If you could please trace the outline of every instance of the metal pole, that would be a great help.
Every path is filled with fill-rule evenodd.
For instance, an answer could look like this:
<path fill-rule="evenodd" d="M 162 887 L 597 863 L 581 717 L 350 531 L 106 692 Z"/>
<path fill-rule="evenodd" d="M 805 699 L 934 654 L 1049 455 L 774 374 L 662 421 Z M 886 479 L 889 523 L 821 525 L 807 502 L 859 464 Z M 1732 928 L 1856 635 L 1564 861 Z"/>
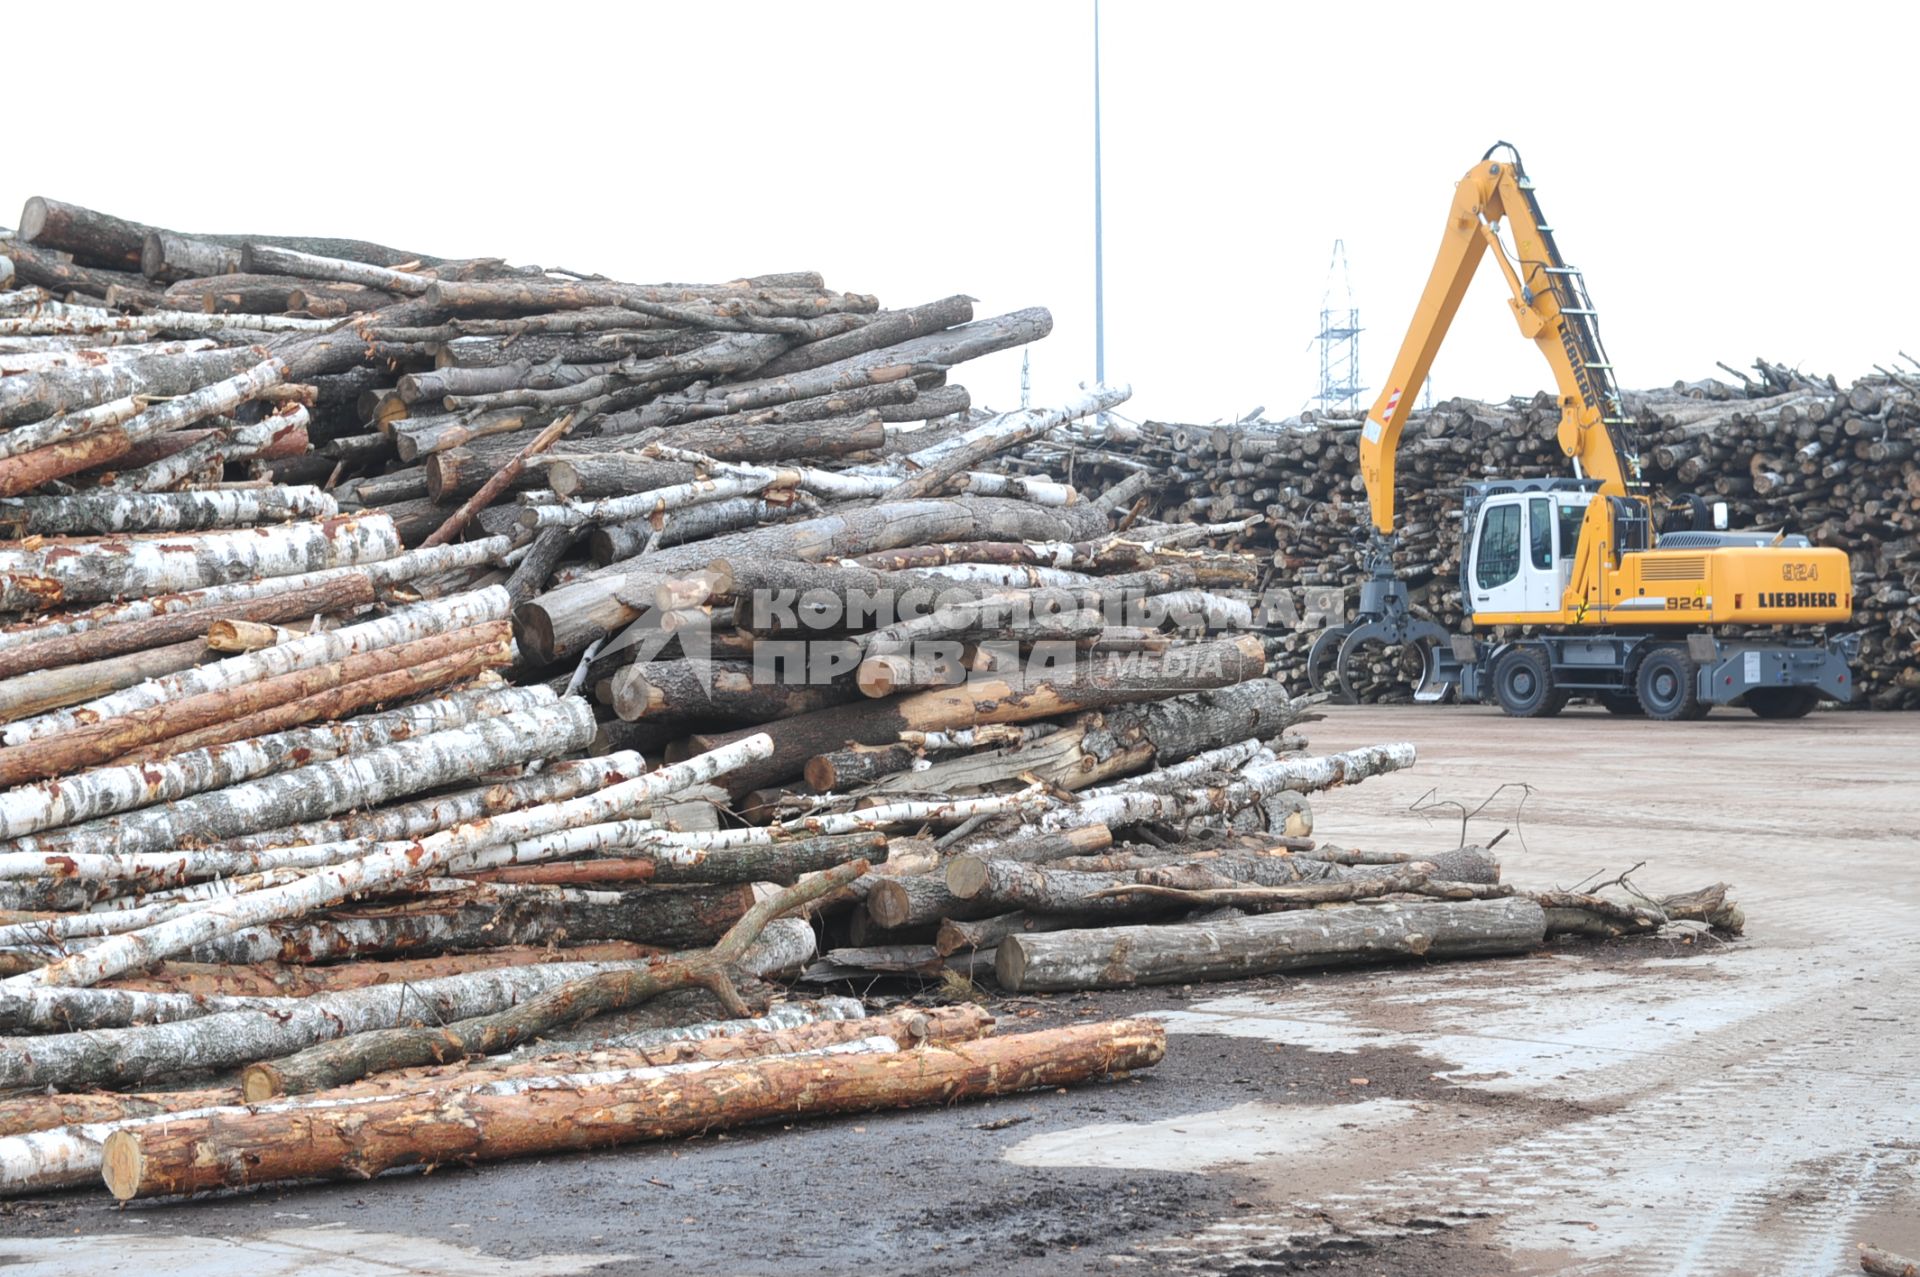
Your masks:
<path fill-rule="evenodd" d="M 1094 71 L 1093 82 L 1094 114 L 1094 214 L 1096 369 L 1096 384 L 1105 385 L 1104 360 L 1104 301 L 1101 133 L 1099 0 L 1093 0 Z"/>

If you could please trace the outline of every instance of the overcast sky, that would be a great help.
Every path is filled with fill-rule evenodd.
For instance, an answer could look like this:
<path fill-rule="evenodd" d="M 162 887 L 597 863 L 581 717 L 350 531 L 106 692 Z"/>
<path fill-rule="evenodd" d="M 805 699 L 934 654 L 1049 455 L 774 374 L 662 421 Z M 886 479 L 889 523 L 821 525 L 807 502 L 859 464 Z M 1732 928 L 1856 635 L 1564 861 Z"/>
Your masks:
<path fill-rule="evenodd" d="M 1045 304 L 1057 326 L 1031 353 L 1035 401 L 1059 399 L 1093 376 L 1092 0 L 1047 2 L 428 5 L 189 6 L 156 27 L 147 6 L 87 7 L 100 39 L 75 33 L 76 11 L 32 6 L 11 16 L 12 43 L 71 55 L 14 59 L 7 76 L 20 111 L 0 164 L 0 222 L 36 193 L 185 231 L 344 234 L 444 256 L 495 255 L 638 280 L 709 280 L 803 268 L 895 307 L 967 292 L 983 314 Z M 1912 88 L 1915 11 L 1895 4 L 1316 5 L 1103 0 L 1107 379 L 1134 385 L 1128 416 L 1207 421 L 1265 406 L 1272 418 L 1298 411 L 1316 390 L 1315 333 L 1333 239 L 1344 238 L 1363 325 L 1362 376 L 1378 388 L 1430 268 L 1454 182 L 1499 138 L 1518 144 L 1568 260 L 1585 270 L 1622 383 L 1647 388 L 1759 356 L 1850 377 L 1919 347 Z M 1545 363 L 1517 333 L 1488 262 L 1434 368 L 1435 396 L 1528 394 L 1551 384 Z M 1018 353 L 963 368 L 977 404 L 1018 405 Z"/>

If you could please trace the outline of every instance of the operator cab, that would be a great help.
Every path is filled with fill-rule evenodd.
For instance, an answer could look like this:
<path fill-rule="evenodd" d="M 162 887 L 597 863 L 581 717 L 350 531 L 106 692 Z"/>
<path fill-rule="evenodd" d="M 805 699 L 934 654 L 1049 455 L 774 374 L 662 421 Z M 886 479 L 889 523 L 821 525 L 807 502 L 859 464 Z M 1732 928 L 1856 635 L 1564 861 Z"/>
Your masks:
<path fill-rule="evenodd" d="M 1467 613 L 1529 613 L 1559 615 L 1571 578 L 1582 526 L 1589 504 L 1598 496 L 1598 480 L 1544 479 L 1482 482 L 1468 485 L 1463 521 L 1463 542 L 1470 550 L 1462 559 L 1462 595 Z"/>

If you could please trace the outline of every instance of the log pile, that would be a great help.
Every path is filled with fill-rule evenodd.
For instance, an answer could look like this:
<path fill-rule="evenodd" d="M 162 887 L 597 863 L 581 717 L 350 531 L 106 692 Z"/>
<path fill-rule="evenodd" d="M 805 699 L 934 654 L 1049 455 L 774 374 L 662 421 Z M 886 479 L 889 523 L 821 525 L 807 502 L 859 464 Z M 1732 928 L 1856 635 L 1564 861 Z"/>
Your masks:
<path fill-rule="evenodd" d="M 1732 528 L 1785 529 L 1850 554 L 1862 648 L 1857 664 L 1863 706 L 1885 709 L 1920 707 L 1920 419 L 1920 370 L 1885 370 L 1846 386 L 1762 361 L 1734 384 L 1707 380 L 1629 396 L 1645 475 L 1673 508 L 1660 513 L 1688 528 L 1688 494 L 1728 504 Z M 1119 421 L 1079 425 L 1028 446 L 1005 463 L 1010 473 L 1063 473 L 1082 486 L 1112 485 L 1132 476 L 1151 475 L 1141 515 L 1158 520 L 1233 525 L 1226 547 L 1256 552 L 1264 561 L 1259 583 L 1281 676 L 1302 681 L 1313 631 L 1348 616 L 1355 603 L 1366 506 L 1356 455 L 1361 420 L 1309 413 L 1286 421 L 1203 426 Z M 1456 398 L 1415 413 L 1403 436 L 1398 463 L 1400 561 L 1422 613 L 1456 630 L 1462 616 L 1458 586 L 1460 503 L 1465 482 L 1492 477 L 1551 477 L 1570 473 L 1555 443 L 1556 404 L 1542 395 L 1492 404 Z M 1407 699 L 1406 679 L 1381 672 L 1373 688 L 1378 699 Z"/>
<path fill-rule="evenodd" d="M 948 377 L 959 363 L 1045 335 L 1042 309 L 977 320 L 963 297 L 892 312 L 801 271 L 710 285 L 644 285 L 312 238 L 180 234 L 37 198 L 3 250 L 17 285 L 0 304 L 0 824 L 0 1195 L 105 1181 L 122 1198 L 654 1139 L 794 1114 L 846 1112 L 1061 1085 L 1153 1065 L 1164 1048 L 1158 1027 L 1125 1021 L 1002 1037 L 964 1008 L 859 1021 L 843 1000 L 787 1000 L 775 980 L 978 975 L 1017 990 L 1209 979 L 1355 961 L 1500 953 L 1556 933 L 1633 934 L 1683 918 L 1737 924 L 1724 900 L 1642 904 L 1512 893 L 1489 853 L 1356 853 L 1317 844 L 1309 795 L 1411 765 L 1404 744 L 1313 757 L 1299 734 L 1316 701 L 1287 692 L 1253 629 L 1257 558 L 1203 544 L 1217 529 L 1142 518 L 1148 483 L 1130 474 L 1103 488 L 998 459 L 1086 428 L 1127 394 L 1100 387 L 1058 407 L 983 415 Z"/>

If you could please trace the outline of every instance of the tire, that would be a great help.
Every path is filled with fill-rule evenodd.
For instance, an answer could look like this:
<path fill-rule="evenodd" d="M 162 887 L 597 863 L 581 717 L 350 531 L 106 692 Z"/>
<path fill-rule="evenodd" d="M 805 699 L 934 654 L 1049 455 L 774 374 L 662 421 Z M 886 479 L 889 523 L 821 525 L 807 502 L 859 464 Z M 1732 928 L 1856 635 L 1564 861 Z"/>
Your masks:
<path fill-rule="evenodd" d="M 1555 687 L 1549 662 L 1544 649 L 1533 646 L 1515 647 L 1502 656 L 1493 669 L 1494 696 L 1504 712 L 1510 716 L 1526 718 L 1548 717 L 1559 713 L 1567 702 L 1568 694 Z"/>
<path fill-rule="evenodd" d="M 1636 695 L 1631 692 L 1602 693 L 1597 699 L 1610 715 L 1640 717 L 1644 712 Z"/>
<path fill-rule="evenodd" d="M 1817 692 L 1803 688 L 1775 688 L 1754 690 L 1746 695 L 1745 706 L 1760 719 L 1794 719 L 1804 717 L 1816 707 L 1819 699 Z"/>
<path fill-rule="evenodd" d="M 1689 721 L 1704 717 L 1711 707 L 1697 699 L 1697 664 L 1681 648 L 1662 648 L 1649 653 L 1640 663 L 1635 681 L 1638 702 L 1647 716 L 1660 721 Z"/>

